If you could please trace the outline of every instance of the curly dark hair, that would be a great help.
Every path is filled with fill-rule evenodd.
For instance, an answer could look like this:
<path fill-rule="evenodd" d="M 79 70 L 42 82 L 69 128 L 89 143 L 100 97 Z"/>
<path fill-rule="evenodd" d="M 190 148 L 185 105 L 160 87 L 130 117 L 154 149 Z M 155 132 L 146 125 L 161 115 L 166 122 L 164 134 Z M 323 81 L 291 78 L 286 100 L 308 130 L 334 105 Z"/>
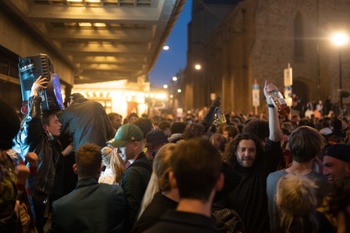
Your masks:
<path fill-rule="evenodd" d="M 261 141 L 265 141 L 265 138 L 269 137 L 269 125 L 267 121 L 263 120 L 251 120 L 244 126 L 243 131 L 243 133 L 248 133 L 256 135 Z"/>

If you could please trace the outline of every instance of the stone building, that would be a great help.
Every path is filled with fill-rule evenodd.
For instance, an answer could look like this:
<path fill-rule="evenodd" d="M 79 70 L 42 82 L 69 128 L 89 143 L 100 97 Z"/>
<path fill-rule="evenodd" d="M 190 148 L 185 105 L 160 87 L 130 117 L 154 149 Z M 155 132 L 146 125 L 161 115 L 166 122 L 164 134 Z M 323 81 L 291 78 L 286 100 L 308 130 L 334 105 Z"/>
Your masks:
<path fill-rule="evenodd" d="M 277 0 L 212 1 L 198 0 L 193 0 L 192 19 L 188 28 L 188 55 L 184 78 L 181 82 L 182 88 L 185 92 L 184 103 L 184 109 L 200 108 L 211 104 L 210 93 L 222 97 L 222 106 L 225 111 L 250 112 L 254 110 L 252 102 L 252 85 L 256 79 L 260 89 L 260 111 L 267 111 L 263 93 L 264 80 L 271 80 L 283 93 L 284 87 L 283 70 L 290 64 L 293 69 L 293 91 L 301 100 L 301 104 L 305 104 L 310 100 L 324 100 L 330 95 L 333 103 L 338 102 L 340 84 L 343 90 L 350 91 L 350 44 L 338 48 L 330 42 L 330 35 L 337 31 L 346 31 L 350 36 L 350 5 L 348 0 L 295 0 L 291 1 Z M 343 98 L 343 104 L 350 104 L 350 98 Z M 194 69 L 195 64 L 201 64 L 201 70 Z"/>

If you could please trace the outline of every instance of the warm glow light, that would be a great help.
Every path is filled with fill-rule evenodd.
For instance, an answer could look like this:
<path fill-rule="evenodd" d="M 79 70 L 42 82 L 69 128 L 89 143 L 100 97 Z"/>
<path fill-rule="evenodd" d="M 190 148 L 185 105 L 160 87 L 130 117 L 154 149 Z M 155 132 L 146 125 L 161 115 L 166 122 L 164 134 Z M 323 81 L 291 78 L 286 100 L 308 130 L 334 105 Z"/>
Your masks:
<path fill-rule="evenodd" d="M 89 22 L 79 22 L 79 26 L 82 27 L 90 27 L 93 25 Z"/>
<path fill-rule="evenodd" d="M 147 105 L 144 103 L 140 103 L 142 104 L 139 104 L 138 108 L 139 112 L 144 113 L 145 113 L 147 109 Z"/>
<path fill-rule="evenodd" d="M 165 97 L 168 96 L 164 93 L 159 93 L 155 95 L 155 99 L 159 99 L 163 100 L 167 98 Z"/>
<path fill-rule="evenodd" d="M 170 95 L 170 98 L 173 98 L 173 95 Z"/>
<path fill-rule="evenodd" d="M 346 34 L 342 32 L 340 32 L 333 34 L 331 37 L 331 39 L 332 43 L 338 46 L 342 46 L 348 43 L 349 41 L 349 36 Z"/>
<path fill-rule="evenodd" d="M 165 45 L 164 47 L 163 45 L 163 50 L 169 50 L 171 48 L 169 46 Z"/>
<path fill-rule="evenodd" d="M 200 70 L 201 69 L 201 65 L 200 64 L 196 64 L 195 67 L 196 70 Z"/>
<path fill-rule="evenodd" d="M 178 93 L 182 93 L 180 92 L 183 90 L 179 89 L 177 91 Z"/>
<path fill-rule="evenodd" d="M 94 23 L 94 26 L 97 27 L 106 27 L 106 24 L 104 23 Z"/>
<path fill-rule="evenodd" d="M 165 84 L 164 83 L 163 88 L 167 89 L 168 87 L 169 86 Z"/>
<path fill-rule="evenodd" d="M 83 2 L 83 0 L 67 0 L 67 2 Z"/>
<path fill-rule="evenodd" d="M 177 77 L 175 75 L 172 79 L 174 82 L 177 81 Z"/>

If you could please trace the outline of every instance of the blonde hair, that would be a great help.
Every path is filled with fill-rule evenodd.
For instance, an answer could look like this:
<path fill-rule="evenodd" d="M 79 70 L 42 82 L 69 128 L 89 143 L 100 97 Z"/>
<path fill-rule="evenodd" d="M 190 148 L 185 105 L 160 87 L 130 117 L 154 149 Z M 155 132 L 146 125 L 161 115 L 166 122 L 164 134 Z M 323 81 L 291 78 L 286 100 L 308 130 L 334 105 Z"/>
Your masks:
<path fill-rule="evenodd" d="M 102 162 L 106 167 L 110 167 L 113 173 L 114 175 L 115 173 L 115 183 L 119 183 L 126 169 L 125 163 L 117 151 L 117 148 L 114 148 L 106 146 L 101 149 L 102 158 Z"/>
<path fill-rule="evenodd" d="M 316 191 L 317 187 L 315 183 L 311 180 L 305 177 L 298 175 L 291 174 L 287 174 L 278 180 L 276 195 L 278 195 L 281 200 L 279 207 L 281 211 L 281 216 L 280 223 L 282 228 L 286 230 L 286 232 L 290 232 L 291 227 L 295 227 L 301 230 L 304 229 L 304 233 L 307 227 L 307 224 L 312 227 L 313 232 L 317 232 L 317 222 L 315 217 L 317 204 L 317 198 Z"/>
<path fill-rule="evenodd" d="M 170 143 L 162 146 L 157 153 L 153 161 L 153 171 L 149 182 L 143 198 L 140 210 L 138 217 L 139 219 L 143 212 L 153 199 L 155 193 L 159 191 L 165 192 L 170 190 L 170 185 L 168 177 L 168 173 L 169 173 L 171 169 L 170 158 L 172 155 L 176 144 Z"/>

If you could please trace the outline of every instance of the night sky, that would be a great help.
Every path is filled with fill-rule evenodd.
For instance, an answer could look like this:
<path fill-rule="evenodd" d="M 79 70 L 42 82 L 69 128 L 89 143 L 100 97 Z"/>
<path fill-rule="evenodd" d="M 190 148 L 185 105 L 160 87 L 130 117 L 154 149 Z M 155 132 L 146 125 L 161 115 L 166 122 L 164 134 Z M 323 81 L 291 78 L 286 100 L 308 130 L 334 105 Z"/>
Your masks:
<path fill-rule="evenodd" d="M 165 44 L 171 48 L 168 51 L 162 50 L 154 67 L 152 71 L 149 75 L 149 80 L 153 86 L 154 85 L 161 87 L 165 84 L 169 84 L 172 78 L 180 69 L 184 69 L 186 65 L 187 41 L 187 24 L 190 22 L 191 16 L 192 0 L 187 0 L 182 12 Z"/>

